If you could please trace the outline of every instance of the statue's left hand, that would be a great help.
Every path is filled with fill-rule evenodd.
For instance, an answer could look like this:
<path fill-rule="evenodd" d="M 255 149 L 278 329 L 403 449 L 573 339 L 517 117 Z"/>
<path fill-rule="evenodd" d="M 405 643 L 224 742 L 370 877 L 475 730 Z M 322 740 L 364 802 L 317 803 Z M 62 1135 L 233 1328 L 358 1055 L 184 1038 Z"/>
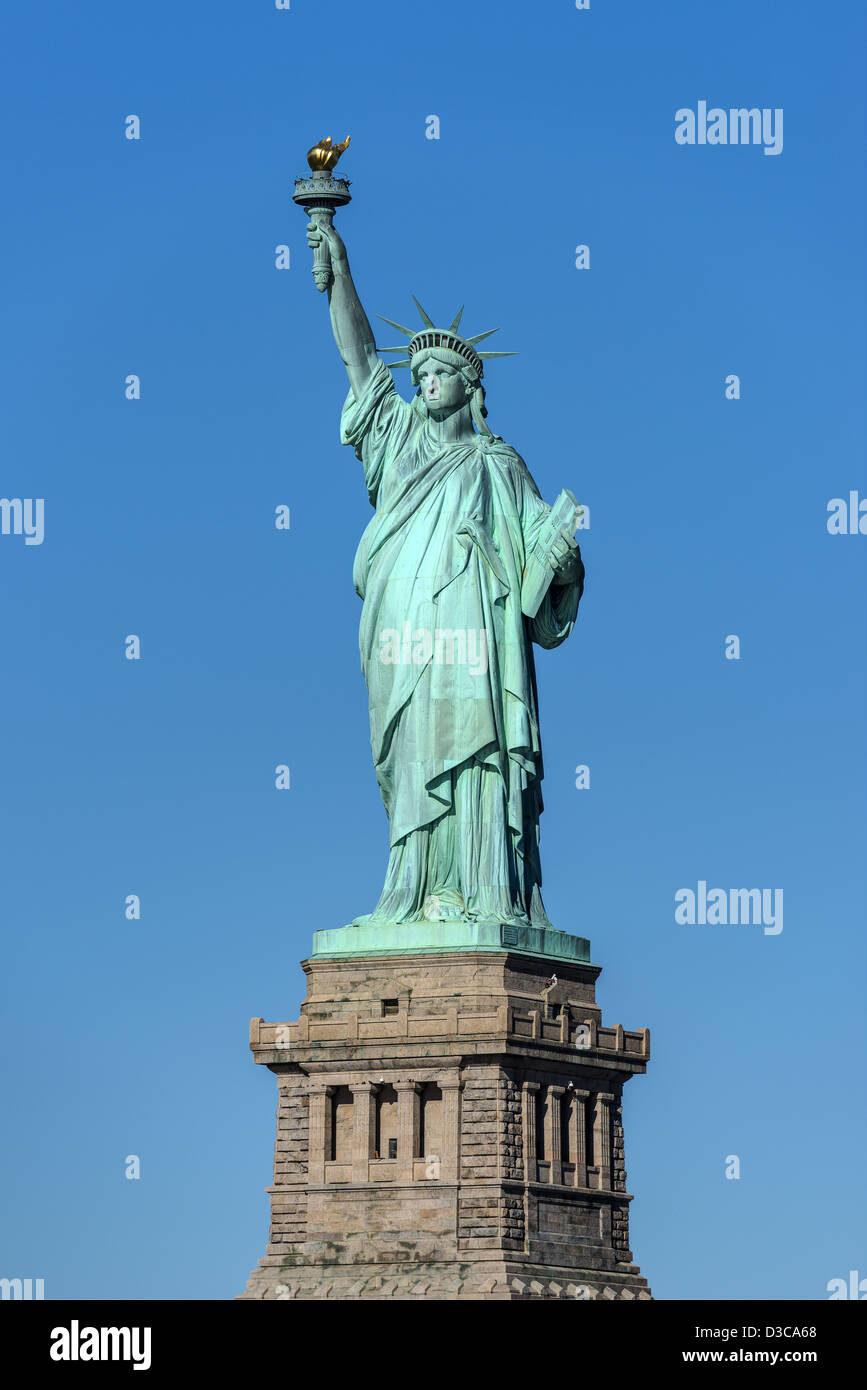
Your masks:
<path fill-rule="evenodd" d="M 548 558 L 554 570 L 554 581 L 563 584 L 572 582 L 578 575 L 582 565 L 580 547 L 571 534 L 562 529 L 554 540 Z"/>

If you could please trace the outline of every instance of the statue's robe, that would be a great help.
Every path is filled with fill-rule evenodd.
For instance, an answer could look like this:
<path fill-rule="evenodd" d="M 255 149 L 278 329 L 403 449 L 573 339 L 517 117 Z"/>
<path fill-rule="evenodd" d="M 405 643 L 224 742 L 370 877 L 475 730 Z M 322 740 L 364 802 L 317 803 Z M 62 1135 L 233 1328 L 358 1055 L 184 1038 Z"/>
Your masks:
<path fill-rule="evenodd" d="M 541 900 L 538 834 L 543 770 L 532 642 L 551 649 L 570 635 L 583 586 L 583 568 L 573 583 L 551 586 L 534 619 L 523 616 L 521 594 L 525 560 L 549 511 L 519 454 L 498 438 L 477 434 L 470 440 L 444 444 L 435 439 L 419 396 L 411 405 L 397 394 L 389 369 L 380 361 L 358 401 L 351 391 L 342 410 L 341 436 L 362 461 L 374 515 L 357 547 L 353 583 L 363 602 L 360 630 L 361 663 L 369 694 L 371 744 L 378 781 L 390 825 L 390 856 L 384 890 L 375 911 L 358 923 L 408 923 L 428 917 L 550 926 Z M 466 660 L 454 636 L 425 660 L 438 631 L 465 635 Z"/>

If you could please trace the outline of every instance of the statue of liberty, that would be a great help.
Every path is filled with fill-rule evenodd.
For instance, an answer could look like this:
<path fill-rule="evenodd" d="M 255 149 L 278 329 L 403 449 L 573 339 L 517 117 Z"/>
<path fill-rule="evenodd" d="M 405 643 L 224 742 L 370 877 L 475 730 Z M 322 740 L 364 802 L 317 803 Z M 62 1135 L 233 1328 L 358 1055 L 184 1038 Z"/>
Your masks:
<path fill-rule="evenodd" d="M 392 323 L 409 341 L 395 367 L 408 366 L 416 393 L 410 403 L 398 394 L 350 275 L 346 249 L 331 220 L 311 214 L 307 241 L 331 266 L 328 288 L 332 329 L 351 384 L 341 418 L 341 437 L 360 460 L 374 514 L 361 539 L 354 562 L 354 585 L 363 602 L 360 629 L 361 662 L 369 697 L 371 744 L 377 779 L 390 825 L 390 851 L 383 892 L 372 914 L 355 919 L 355 926 L 450 920 L 550 928 L 540 893 L 539 825 L 543 771 L 533 646 L 557 647 L 573 630 L 585 572 L 575 537 L 576 499 L 564 491 L 552 509 L 545 504 L 521 456 L 487 427 L 482 359 L 513 355 L 476 351 L 487 334 L 460 336 L 461 311 L 446 329 L 439 329 L 416 301 L 423 323 L 418 332 Z"/>

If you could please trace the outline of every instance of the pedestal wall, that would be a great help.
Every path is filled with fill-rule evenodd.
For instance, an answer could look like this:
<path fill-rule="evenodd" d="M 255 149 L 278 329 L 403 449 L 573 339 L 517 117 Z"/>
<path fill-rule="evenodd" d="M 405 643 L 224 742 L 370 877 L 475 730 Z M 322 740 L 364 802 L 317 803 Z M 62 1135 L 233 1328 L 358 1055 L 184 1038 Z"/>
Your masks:
<path fill-rule="evenodd" d="M 503 951 L 328 959 L 303 962 L 309 988 L 297 1022 L 251 1022 L 252 1054 L 278 1076 L 279 1095 L 270 1242 L 242 1298 L 371 1298 L 486 1299 L 651 1297 L 629 1250 L 621 1088 L 631 1075 L 644 1072 L 649 1055 L 649 1033 L 603 1026 L 594 993 L 599 969 L 588 962 L 559 962 Z"/>

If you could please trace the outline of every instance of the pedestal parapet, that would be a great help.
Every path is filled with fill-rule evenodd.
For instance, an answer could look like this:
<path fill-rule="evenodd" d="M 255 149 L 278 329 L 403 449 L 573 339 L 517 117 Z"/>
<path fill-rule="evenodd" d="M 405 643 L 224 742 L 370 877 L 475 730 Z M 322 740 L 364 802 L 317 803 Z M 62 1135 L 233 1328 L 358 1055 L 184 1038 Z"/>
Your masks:
<path fill-rule="evenodd" d="M 587 941 L 556 932 L 574 945 L 552 958 L 484 943 L 431 950 L 417 944 L 396 954 L 330 954 L 330 944 L 350 930 L 315 933 L 317 953 L 304 963 L 308 991 L 297 1022 L 250 1021 L 253 1057 L 278 1075 L 279 1095 L 270 1242 L 242 1298 L 488 1300 L 650 1298 L 629 1245 L 621 1089 L 630 1076 L 646 1071 L 650 1032 L 603 1025 L 594 990 L 600 968 L 590 963 Z"/>

